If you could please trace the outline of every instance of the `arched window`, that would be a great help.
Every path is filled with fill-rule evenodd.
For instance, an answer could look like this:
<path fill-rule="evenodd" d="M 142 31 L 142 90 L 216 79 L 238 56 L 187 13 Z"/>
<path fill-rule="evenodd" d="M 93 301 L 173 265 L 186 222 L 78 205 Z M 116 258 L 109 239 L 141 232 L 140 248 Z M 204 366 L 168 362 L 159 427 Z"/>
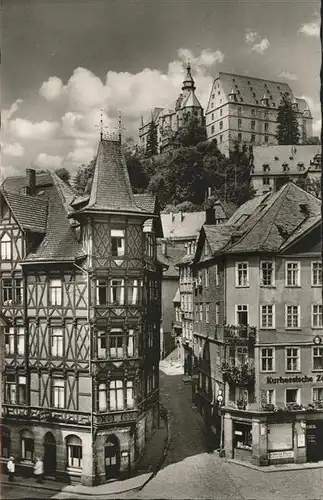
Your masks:
<path fill-rule="evenodd" d="M 2 260 L 10 260 L 11 258 L 11 240 L 8 234 L 6 233 L 4 233 L 0 241 L 0 255 Z"/>
<path fill-rule="evenodd" d="M 0 430 L 1 435 L 0 439 L 0 443 L 1 449 L 0 447 L 1 453 L 1 457 L 5 458 L 9 458 L 10 454 L 10 433 L 9 429 L 5 427 L 1 427 Z"/>
<path fill-rule="evenodd" d="M 82 467 L 82 440 L 78 437 L 74 435 L 73 435 L 66 437 L 67 459 L 67 467 L 81 469 Z"/>
<path fill-rule="evenodd" d="M 29 461 L 33 461 L 34 457 L 34 440 L 33 433 L 29 430 L 23 430 L 21 434 L 21 456 L 22 460 Z"/>

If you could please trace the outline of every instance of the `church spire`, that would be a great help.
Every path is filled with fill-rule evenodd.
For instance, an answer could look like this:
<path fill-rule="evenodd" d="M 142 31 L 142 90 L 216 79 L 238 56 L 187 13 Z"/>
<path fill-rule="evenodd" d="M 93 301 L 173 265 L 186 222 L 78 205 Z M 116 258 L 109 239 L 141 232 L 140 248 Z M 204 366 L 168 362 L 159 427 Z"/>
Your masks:
<path fill-rule="evenodd" d="M 187 65 L 186 72 L 185 79 L 184 79 L 182 88 L 183 92 L 190 91 L 195 91 L 196 88 L 194 80 L 191 73 L 191 66 L 189 61 Z"/>

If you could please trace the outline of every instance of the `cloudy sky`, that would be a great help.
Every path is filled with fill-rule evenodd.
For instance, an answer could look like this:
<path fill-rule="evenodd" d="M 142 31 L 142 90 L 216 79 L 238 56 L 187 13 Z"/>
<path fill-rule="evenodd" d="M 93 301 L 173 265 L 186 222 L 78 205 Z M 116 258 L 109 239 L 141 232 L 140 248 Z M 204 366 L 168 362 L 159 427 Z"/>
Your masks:
<path fill-rule="evenodd" d="M 117 126 L 119 110 L 123 118 L 124 136 L 136 137 L 141 115 L 148 117 L 153 106 L 164 106 L 175 100 L 179 93 L 183 76 L 183 67 L 190 58 L 197 85 L 197 94 L 203 106 L 206 104 L 212 81 L 219 71 L 223 71 L 288 82 L 296 95 L 306 97 L 314 116 L 314 130 L 318 133 L 320 126 L 319 84 L 320 58 L 319 17 L 320 0 L 38 0 L 4 0 L 2 20 L 2 139 L 1 177 L 22 172 L 26 167 L 53 168 L 64 166 L 74 171 L 77 166 L 90 160 L 93 156 L 99 136 L 100 108 L 104 109 L 104 119 L 108 132 L 113 132 Z"/>

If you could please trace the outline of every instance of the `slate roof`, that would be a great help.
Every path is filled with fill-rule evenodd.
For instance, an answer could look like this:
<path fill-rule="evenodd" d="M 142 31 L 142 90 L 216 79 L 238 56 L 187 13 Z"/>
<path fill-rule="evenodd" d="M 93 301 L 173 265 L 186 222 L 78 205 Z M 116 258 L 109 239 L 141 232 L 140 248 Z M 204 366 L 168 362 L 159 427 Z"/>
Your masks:
<path fill-rule="evenodd" d="M 10 176 L 5 179 L 1 185 L 3 189 L 9 192 L 14 192 L 24 194 L 23 191 L 26 186 L 26 176 Z M 43 187 L 48 186 L 52 183 L 52 179 L 49 173 L 39 173 L 38 174 L 36 170 L 36 187 L 39 188 Z"/>
<path fill-rule="evenodd" d="M 181 104 L 181 108 L 188 107 L 195 107 L 202 108 L 202 107 L 193 90 L 191 90 L 186 97 L 185 96 Z"/>
<path fill-rule="evenodd" d="M 228 220 L 227 223 L 229 225 L 234 225 L 238 227 L 244 222 L 248 219 L 248 218 L 253 212 L 264 200 L 270 196 L 270 193 L 266 193 L 266 194 L 254 197 L 246 202 L 237 209 Z"/>
<path fill-rule="evenodd" d="M 316 198 L 293 183 L 289 182 L 282 187 L 279 191 L 266 197 L 262 201 L 250 216 L 239 228 L 236 234 L 237 242 L 231 245 L 225 252 L 232 253 L 255 252 L 276 252 L 297 229 L 310 217 L 321 215 L 321 204 L 320 200 Z"/>
<path fill-rule="evenodd" d="M 139 194 L 134 194 L 135 202 L 137 206 L 141 209 L 142 209 L 151 213 L 155 213 L 156 205 L 156 196 L 149 193 L 137 193 Z M 153 223 L 153 219 L 146 219 L 143 226 L 144 232 L 150 232 L 152 229 Z"/>
<path fill-rule="evenodd" d="M 120 142 L 111 140 L 101 140 L 99 144 L 94 173 L 89 202 L 81 211 L 128 212 L 146 214 L 150 213 L 142 209 L 137 206 L 135 200 L 132 190 L 124 156 L 122 152 Z"/>
<path fill-rule="evenodd" d="M 321 215 L 319 214 L 320 215 L 315 215 L 304 220 L 291 236 L 286 240 L 280 248 L 281 249 L 278 250 L 283 251 L 286 249 L 295 242 L 296 242 L 298 238 L 312 229 L 316 226 L 321 222 Z"/>
<path fill-rule="evenodd" d="M 2 189 L 0 189 L 18 223 L 23 230 L 27 230 L 39 233 L 46 233 L 46 228 L 48 205 L 47 201 L 36 197 L 7 192 Z"/>
<path fill-rule="evenodd" d="M 274 145 L 272 146 L 257 146 L 253 148 L 254 161 L 253 164 L 254 170 L 251 176 L 294 175 L 292 174 L 299 175 L 305 172 L 310 167 L 310 163 L 317 154 L 321 154 L 321 145 L 298 145 L 294 146 L 286 145 Z M 269 166 L 269 170 L 265 172 L 263 168 L 264 164 Z M 284 171 L 283 164 L 287 164 L 289 169 L 288 171 Z M 301 162 L 304 166 L 304 170 L 301 170 L 299 166 Z"/>
<path fill-rule="evenodd" d="M 229 94 L 233 88 L 237 93 L 237 102 L 242 104 L 259 106 L 265 93 L 269 98 L 269 106 L 277 109 L 284 93 L 288 93 L 293 96 L 291 89 L 287 83 L 262 79 L 243 75 L 237 75 L 232 73 L 220 72 L 219 77 L 225 94 L 228 100 L 229 98 Z"/>
<path fill-rule="evenodd" d="M 157 249 L 157 257 L 160 262 L 165 265 L 169 268 L 163 272 L 163 277 L 175 278 L 179 278 L 179 271 L 176 266 L 178 262 L 185 253 L 184 249 L 177 246 L 167 245 L 167 252 L 166 257 L 162 251 L 162 245 L 158 242 Z"/>
<path fill-rule="evenodd" d="M 213 256 L 215 254 L 224 248 L 230 241 L 232 235 L 235 230 L 235 227 L 225 224 L 221 225 L 204 225 L 203 228 Z"/>
<path fill-rule="evenodd" d="M 161 214 L 161 220 L 164 234 L 164 238 L 175 239 L 191 239 L 196 238 L 201 228 L 205 221 L 205 211 L 199 212 L 185 212 L 177 213 Z"/>

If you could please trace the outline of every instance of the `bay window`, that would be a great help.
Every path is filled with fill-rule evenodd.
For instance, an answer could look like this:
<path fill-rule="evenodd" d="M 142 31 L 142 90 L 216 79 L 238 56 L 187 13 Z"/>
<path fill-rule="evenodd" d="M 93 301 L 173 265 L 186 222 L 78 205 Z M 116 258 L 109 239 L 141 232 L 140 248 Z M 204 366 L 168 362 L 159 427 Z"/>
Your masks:
<path fill-rule="evenodd" d="M 126 407 L 130 409 L 134 407 L 134 385 L 132 380 L 127 380 L 126 385 Z"/>
<path fill-rule="evenodd" d="M 125 230 L 123 230 L 111 229 L 111 255 L 115 257 L 117 257 L 124 256 L 125 252 Z"/>
<path fill-rule="evenodd" d="M 110 296 L 111 304 L 122 305 L 124 304 L 124 279 L 119 278 L 115 278 L 110 280 Z"/>
<path fill-rule="evenodd" d="M 113 330 L 112 328 L 109 337 L 109 354 L 110 358 L 123 358 L 124 356 L 123 348 L 124 340 L 124 335 L 123 330 L 118 328 L 114 328 Z"/>
<path fill-rule="evenodd" d="M 107 410 L 107 387 L 105 383 L 100 383 L 98 387 L 98 397 L 99 411 L 104 412 L 108 411 Z"/>
<path fill-rule="evenodd" d="M 127 303 L 130 305 L 137 305 L 138 303 L 138 290 L 139 292 L 138 284 L 138 280 L 136 279 L 132 279 L 128 280 L 128 298 Z"/>
<path fill-rule="evenodd" d="M 5 388 L 6 394 L 6 401 L 7 403 L 16 404 L 17 402 L 16 378 L 14 374 L 8 374 L 6 377 L 6 384 Z"/>
<path fill-rule="evenodd" d="M 97 332 L 98 340 L 98 357 L 101 358 L 106 358 L 106 354 L 107 340 L 106 331 L 99 331 Z"/>
<path fill-rule="evenodd" d="M 127 356 L 132 357 L 134 356 L 134 331 L 133 329 L 129 329 L 127 333 Z"/>
<path fill-rule="evenodd" d="M 123 410 L 124 408 L 124 391 L 123 380 L 113 380 L 109 382 L 109 409 L 110 411 L 114 411 Z"/>

